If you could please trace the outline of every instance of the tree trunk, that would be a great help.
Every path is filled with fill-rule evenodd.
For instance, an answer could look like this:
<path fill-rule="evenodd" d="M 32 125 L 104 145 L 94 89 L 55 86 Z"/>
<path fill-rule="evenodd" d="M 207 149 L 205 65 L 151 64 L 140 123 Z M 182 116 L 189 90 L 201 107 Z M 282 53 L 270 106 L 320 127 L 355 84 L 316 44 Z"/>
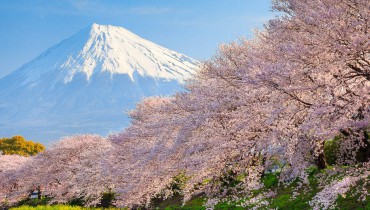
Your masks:
<path fill-rule="evenodd" d="M 320 153 L 318 157 L 317 158 L 316 157 L 315 164 L 319 170 L 322 169 L 324 169 L 326 166 L 324 155 L 323 153 Z"/>

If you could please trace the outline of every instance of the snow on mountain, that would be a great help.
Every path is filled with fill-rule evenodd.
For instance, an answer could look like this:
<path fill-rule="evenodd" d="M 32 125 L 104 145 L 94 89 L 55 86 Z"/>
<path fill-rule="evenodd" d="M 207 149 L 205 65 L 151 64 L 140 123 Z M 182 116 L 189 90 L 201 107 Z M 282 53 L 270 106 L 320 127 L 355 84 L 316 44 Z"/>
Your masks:
<path fill-rule="evenodd" d="M 6 76 L 0 79 L 0 135 L 5 137 L 19 134 L 38 141 L 49 142 L 62 136 L 77 133 L 96 133 L 105 135 L 113 131 L 117 131 L 128 125 L 127 111 L 131 109 L 144 97 L 156 95 L 169 95 L 181 89 L 181 83 L 196 72 L 199 62 L 184 55 L 160 46 L 142 38 L 123 28 L 114 26 L 94 24 L 52 47 L 33 60 Z"/>

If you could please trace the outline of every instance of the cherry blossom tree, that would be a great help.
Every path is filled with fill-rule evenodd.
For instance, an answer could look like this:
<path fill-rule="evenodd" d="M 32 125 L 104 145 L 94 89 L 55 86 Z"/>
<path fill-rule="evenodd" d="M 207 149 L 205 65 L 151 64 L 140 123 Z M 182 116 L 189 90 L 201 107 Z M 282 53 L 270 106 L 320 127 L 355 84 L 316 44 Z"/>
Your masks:
<path fill-rule="evenodd" d="M 255 67 L 260 71 L 259 81 L 274 92 L 273 97 L 279 97 L 280 101 L 276 99 L 274 111 L 283 108 L 291 113 L 285 112 L 275 119 L 276 124 L 289 132 L 282 132 L 288 135 L 289 143 L 285 148 L 291 148 L 289 154 L 293 157 L 288 159 L 296 160 L 298 150 L 302 151 L 303 142 L 307 142 L 308 148 L 304 151 L 314 154 L 318 160 L 322 152 L 323 141 L 337 135 L 339 131 L 349 129 L 365 129 L 369 126 L 370 82 L 368 77 L 370 53 L 368 28 L 369 10 L 368 1 L 332 1 L 328 0 L 306 1 L 286 1 L 274 1 L 275 9 L 286 14 L 281 17 L 273 19 L 267 24 L 266 31 L 257 34 L 258 41 L 264 43 L 262 48 L 258 43 L 252 54 Z M 280 126 L 284 119 L 289 121 L 291 125 Z M 305 135 L 293 138 L 289 136 L 300 133 Z M 296 165 L 302 165 L 299 160 Z"/>
<path fill-rule="evenodd" d="M 17 187 L 18 183 L 17 177 L 13 175 L 15 175 L 18 170 L 19 170 L 27 164 L 32 161 L 32 157 L 27 157 L 16 155 L 0 155 L 0 207 L 3 203 L 5 205 L 8 203 L 14 202 L 14 200 L 13 200 L 7 196 L 7 193 L 12 190 L 12 189 Z"/>
<path fill-rule="evenodd" d="M 312 164 L 324 167 L 322 150 L 324 141 L 346 130 L 365 130 L 369 124 L 369 66 L 368 1 L 341 1 L 325 0 L 305 1 L 274 1 L 274 8 L 284 14 L 267 23 L 266 30 L 256 33 L 256 39 L 222 46 L 218 55 L 204 64 L 201 70 L 187 86 L 188 92 L 181 93 L 170 99 L 166 99 L 169 103 L 160 105 L 158 110 L 149 105 L 149 112 L 145 112 L 146 118 L 142 116 L 144 109 L 140 106 L 140 124 L 135 122 L 126 132 L 133 128 L 136 133 L 129 138 L 148 140 L 153 145 L 172 145 L 174 141 L 181 146 L 181 150 L 174 150 L 170 147 L 164 147 L 166 152 L 156 147 L 154 156 L 162 156 L 161 160 L 169 160 L 176 155 L 177 159 L 168 162 L 169 166 L 178 170 L 183 167 L 193 177 L 190 181 L 192 184 L 213 176 L 206 171 L 212 171 L 215 176 L 220 175 L 223 168 L 229 164 L 238 165 L 237 169 L 248 174 L 246 183 L 255 187 L 265 168 L 272 163 L 269 158 L 277 155 L 287 163 L 288 167 L 283 170 L 282 179 L 288 181 L 297 177 L 306 178 L 305 169 Z M 364 138 L 357 135 L 359 139 L 347 142 L 344 150 L 356 150 L 363 146 Z M 165 172 L 171 176 L 166 177 L 167 182 L 174 174 Z M 152 99 L 151 103 L 157 102 L 163 99 Z M 247 170 L 253 167 L 255 174 Z"/>
<path fill-rule="evenodd" d="M 12 178 L 12 187 L 7 191 L 3 192 L 10 201 L 19 201 L 27 197 L 31 191 L 40 187 L 44 188 L 43 194 L 52 198 L 52 202 L 59 203 L 65 203 L 80 198 L 84 201 L 86 206 L 95 205 L 99 203 L 102 195 L 110 190 L 114 187 L 110 176 L 108 164 L 111 145 L 109 141 L 97 135 L 79 135 L 77 136 L 67 137 L 56 143 L 50 148 L 44 152 L 39 154 L 27 162 L 26 166 L 20 167 L 16 170 L 12 170 L 12 173 L 4 174 L 7 178 Z"/>

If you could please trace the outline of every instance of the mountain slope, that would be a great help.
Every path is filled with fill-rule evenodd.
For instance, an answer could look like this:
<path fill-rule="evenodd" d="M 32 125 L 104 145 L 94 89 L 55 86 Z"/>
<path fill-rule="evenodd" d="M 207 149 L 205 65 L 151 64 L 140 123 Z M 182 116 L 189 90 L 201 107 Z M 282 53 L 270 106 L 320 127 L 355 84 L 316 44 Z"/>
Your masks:
<path fill-rule="evenodd" d="M 104 135 L 121 129 L 128 124 L 128 119 L 125 113 L 144 97 L 156 95 L 166 95 L 171 94 L 181 89 L 181 83 L 195 72 L 198 62 L 186 56 L 157 45 L 134 34 L 123 28 L 114 26 L 94 24 L 47 50 L 36 58 L 0 80 L 0 136 L 8 136 L 20 134 L 33 139 L 48 142 L 59 137 L 76 133 L 96 133 Z"/>

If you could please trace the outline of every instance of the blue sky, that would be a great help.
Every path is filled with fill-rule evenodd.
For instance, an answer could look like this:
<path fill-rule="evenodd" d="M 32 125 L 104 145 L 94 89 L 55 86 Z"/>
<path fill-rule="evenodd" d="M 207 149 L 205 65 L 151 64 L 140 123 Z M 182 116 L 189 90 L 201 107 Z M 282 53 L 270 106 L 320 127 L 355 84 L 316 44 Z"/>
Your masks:
<path fill-rule="evenodd" d="M 270 0 L 103 0 L 0 0 L 0 77 L 4 76 L 35 57 L 48 48 L 93 23 L 114 25 L 123 27 L 137 34 L 142 37 L 168 48 L 182 53 L 199 60 L 209 59 L 215 52 L 219 44 L 235 40 L 242 35 L 249 38 L 253 36 L 252 28 L 262 27 L 263 23 L 275 15 L 270 10 Z"/>

